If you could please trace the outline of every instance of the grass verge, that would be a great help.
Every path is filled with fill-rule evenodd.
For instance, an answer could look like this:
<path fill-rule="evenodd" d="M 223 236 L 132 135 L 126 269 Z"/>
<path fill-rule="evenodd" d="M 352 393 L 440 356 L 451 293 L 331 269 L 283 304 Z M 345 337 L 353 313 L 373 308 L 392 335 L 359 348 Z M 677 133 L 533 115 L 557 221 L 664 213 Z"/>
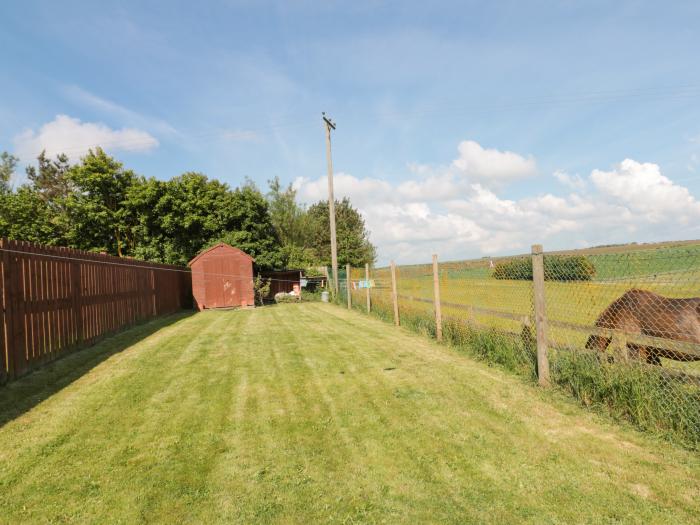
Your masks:
<path fill-rule="evenodd" d="M 700 450 L 700 387 L 670 376 L 663 368 L 644 365 L 635 362 L 607 364 L 596 355 L 586 352 L 551 349 L 549 354 L 551 374 L 553 382 L 585 406 L 607 414 L 620 421 L 631 423 L 638 429 L 649 432 L 693 450 Z M 515 373 L 532 381 L 536 381 L 536 349 L 532 331 L 524 328 L 520 335 L 494 329 L 477 328 L 458 318 L 449 318 L 443 321 L 444 342 L 481 360 Z M 425 306 L 413 307 L 404 305 L 401 309 L 401 325 L 408 329 L 429 337 L 435 337 L 435 321 L 432 313 Z M 393 322 L 393 312 L 390 304 L 377 300 L 372 309 L 372 315 L 383 320 Z"/>

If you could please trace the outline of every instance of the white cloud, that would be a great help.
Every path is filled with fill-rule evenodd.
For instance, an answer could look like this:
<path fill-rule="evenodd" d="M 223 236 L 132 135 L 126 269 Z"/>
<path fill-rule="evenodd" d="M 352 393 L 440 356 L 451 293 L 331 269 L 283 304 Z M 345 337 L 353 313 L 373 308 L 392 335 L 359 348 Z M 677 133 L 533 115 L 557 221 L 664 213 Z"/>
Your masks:
<path fill-rule="evenodd" d="M 359 178 L 346 173 L 337 174 L 335 181 L 336 198 L 348 196 L 364 215 L 372 240 L 379 247 L 379 262 L 383 264 L 392 259 L 402 263 L 427 262 L 432 253 L 438 253 L 443 260 L 465 258 L 491 254 L 525 253 L 533 243 L 543 243 L 547 249 L 573 248 L 594 244 L 696 237 L 700 232 L 700 203 L 684 188 L 662 175 L 659 165 L 626 159 L 609 171 L 593 170 L 588 180 L 561 172 L 555 173 L 554 177 L 573 191 L 565 196 L 547 193 L 515 199 L 504 198 L 498 194 L 498 188 L 464 176 L 452 170 L 413 165 L 409 168 L 412 178 L 395 183 L 371 177 Z M 294 182 L 301 200 L 311 202 L 327 198 L 327 178 L 320 177 L 315 180 L 301 178 Z"/>
<path fill-rule="evenodd" d="M 410 180 L 402 182 L 397 188 L 398 197 L 408 200 L 415 201 L 442 201 L 457 198 L 469 192 L 471 185 L 469 180 L 450 171 L 445 171 L 432 174 L 421 180 Z"/>
<path fill-rule="evenodd" d="M 586 182 L 579 174 L 571 175 L 562 170 L 558 170 L 553 173 L 554 178 L 563 185 L 575 190 L 582 190 L 586 187 Z"/>
<path fill-rule="evenodd" d="M 472 186 L 476 182 L 489 187 L 501 187 L 506 183 L 520 178 L 532 176 L 536 173 L 536 161 L 508 151 L 502 152 L 495 149 L 485 149 L 473 141 L 463 141 L 458 145 L 459 157 L 452 162 L 450 166 L 432 166 L 423 164 L 409 163 L 406 168 L 416 177 L 394 185 L 376 178 L 359 178 L 343 173 L 337 173 L 334 178 L 334 190 L 336 195 L 349 197 L 354 204 L 359 205 L 368 202 L 439 202 L 460 198 L 472 192 Z M 327 180 L 321 179 L 314 181 L 304 178 L 298 178 L 294 185 L 299 189 L 301 198 L 309 202 L 327 198 Z"/>
<path fill-rule="evenodd" d="M 612 200 L 620 203 L 631 210 L 643 214 L 646 219 L 652 222 L 659 222 L 664 220 L 671 214 L 682 223 L 686 223 L 692 218 L 700 214 L 700 204 L 690 193 L 687 188 L 676 184 L 661 174 L 660 166 L 650 163 L 640 163 L 631 159 L 625 159 L 611 171 L 592 170 L 591 177 L 592 181 L 601 194 Z"/>
<path fill-rule="evenodd" d="M 89 148 L 101 147 L 109 151 L 147 151 L 159 146 L 158 140 L 148 133 L 141 130 L 132 128 L 112 129 L 101 123 L 82 122 L 78 119 L 63 115 L 58 115 L 54 120 L 45 124 L 37 131 L 30 129 L 25 130 L 14 138 L 15 152 L 23 162 L 30 162 L 44 149 L 49 156 L 65 153 L 72 161 L 85 154 Z"/>
<path fill-rule="evenodd" d="M 470 179 L 496 185 L 536 175 L 536 163 L 532 156 L 526 158 L 518 154 L 508 151 L 500 151 L 496 149 L 485 149 L 475 141 L 467 140 L 460 143 L 458 147 L 459 157 L 452 162 L 452 166 Z"/>
<path fill-rule="evenodd" d="M 371 203 L 390 202 L 394 200 L 394 188 L 388 182 L 372 178 L 359 179 L 351 175 L 341 172 L 334 174 L 334 194 L 338 200 L 347 196 L 355 206 L 361 206 Z M 315 180 L 299 177 L 293 182 L 293 187 L 297 189 L 299 198 L 305 202 L 314 202 L 328 198 L 328 184 L 327 177 L 321 177 Z"/>

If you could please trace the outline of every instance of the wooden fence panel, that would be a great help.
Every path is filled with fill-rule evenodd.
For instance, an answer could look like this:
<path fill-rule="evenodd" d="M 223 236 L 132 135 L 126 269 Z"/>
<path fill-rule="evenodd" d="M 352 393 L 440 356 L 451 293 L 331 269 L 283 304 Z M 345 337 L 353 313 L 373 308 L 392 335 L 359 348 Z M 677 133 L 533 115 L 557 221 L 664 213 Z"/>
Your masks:
<path fill-rule="evenodd" d="M 0 239 L 0 383 L 22 375 L 75 349 L 92 344 L 109 334 L 154 317 L 169 314 L 191 306 L 191 277 L 189 270 L 180 267 L 121 258 L 66 248 L 41 246 L 26 242 Z"/>
<path fill-rule="evenodd" d="M 5 284 L 6 280 L 5 274 L 8 263 L 7 260 L 7 253 L 0 251 L 0 384 L 4 384 L 9 378 L 9 361 L 7 357 L 7 351 L 8 347 L 7 340 L 7 329 L 8 321 Z M 5 239 L 0 239 L 0 250 L 5 246 Z"/>

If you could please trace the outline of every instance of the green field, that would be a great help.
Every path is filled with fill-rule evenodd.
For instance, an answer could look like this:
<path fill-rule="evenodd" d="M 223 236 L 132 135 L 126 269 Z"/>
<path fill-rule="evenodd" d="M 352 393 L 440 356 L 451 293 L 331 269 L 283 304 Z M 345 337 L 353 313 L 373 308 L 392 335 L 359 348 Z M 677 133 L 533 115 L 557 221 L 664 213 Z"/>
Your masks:
<path fill-rule="evenodd" d="M 595 279 L 588 282 L 568 282 L 546 281 L 545 288 L 547 319 L 591 327 L 608 305 L 631 288 L 642 288 L 669 297 L 700 297 L 700 243 L 683 242 L 654 245 L 630 245 L 560 253 L 584 254 L 592 261 L 596 269 Z M 480 325 L 518 334 L 522 328 L 522 319 L 508 319 L 478 312 L 478 308 L 522 316 L 533 316 L 532 284 L 528 281 L 492 279 L 488 259 L 477 260 L 444 262 L 440 266 L 441 302 L 477 307 L 474 312 L 443 306 L 443 315 L 458 318 L 468 318 Z M 432 300 L 433 296 L 432 265 L 410 265 L 397 268 L 398 294 Z M 554 346 L 582 348 L 588 336 L 586 332 L 557 327 L 552 322 L 548 335 Z M 379 268 L 372 274 L 380 287 L 372 291 L 376 302 L 389 303 L 390 275 L 387 268 Z M 422 302 L 402 299 L 401 304 L 402 311 L 432 316 L 432 305 Z M 700 373 L 700 364 L 664 360 L 665 366 L 682 369 L 687 372 Z M 353 293 L 356 301 L 362 301 L 362 291 Z M 361 278 L 362 271 L 353 274 L 353 278 Z"/>
<path fill-rule="evenodd" d="M 559 397 L 429 340 L 354 312 L 319 303 L 282 305 L 249 311 L 221 311 L 176 316 L 136 327 L 0 389 L 0 523 L 513 523 L 692 523 L 700 514 L 700 460 L 698 455 L 613 424 Z"/>

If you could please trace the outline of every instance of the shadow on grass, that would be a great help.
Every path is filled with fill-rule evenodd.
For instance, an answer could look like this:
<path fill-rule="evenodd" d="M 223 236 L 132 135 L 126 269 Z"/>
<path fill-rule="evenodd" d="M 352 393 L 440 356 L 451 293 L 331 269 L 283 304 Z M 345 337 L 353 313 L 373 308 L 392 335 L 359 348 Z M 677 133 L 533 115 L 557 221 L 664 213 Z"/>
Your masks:
<path fill-rule="evenodd" d="M 118 353 L 162 329 L 194 314 L 194 310 L 187 310 L 140 324 L 110 336 L 95 344 L 72 352 L 34 371 L 27 375 L 0 387 L 0 428 L 67 386 L 113 355 Z"/>

